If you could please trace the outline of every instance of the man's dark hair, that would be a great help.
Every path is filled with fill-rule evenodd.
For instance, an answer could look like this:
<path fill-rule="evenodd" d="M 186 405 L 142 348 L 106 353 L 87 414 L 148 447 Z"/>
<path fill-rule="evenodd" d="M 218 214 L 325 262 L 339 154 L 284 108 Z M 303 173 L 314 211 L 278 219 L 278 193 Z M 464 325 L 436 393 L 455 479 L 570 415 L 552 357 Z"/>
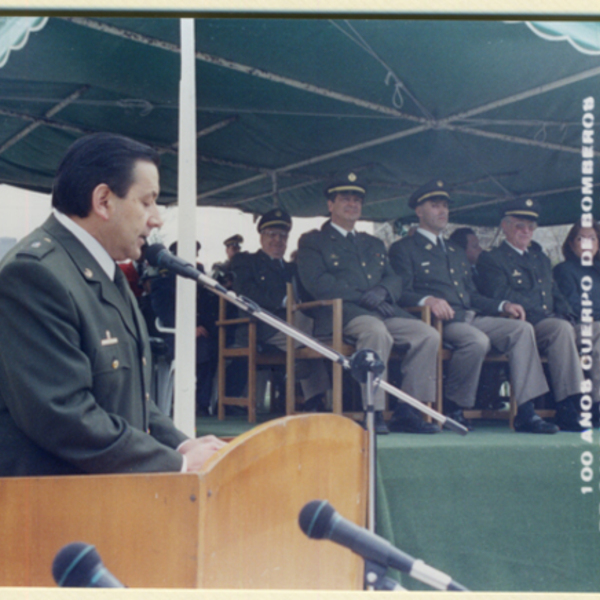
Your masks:
<path fill-rule="evenodd" d="M 466 250 L 468 243 L 467 239 L 468 235 L 476 235 L 473 229 L 466 227 L 459 227 L 450 235 L 449 239 L 456 244 L 462 248 Z"/>
<path fill-rule="evenodd" d="M 126 196 L 133 182 L 133 172 L 136 161 L 141 160 L 153 163 L 159 168 L 161 158 L 155 150 L 146 145 L 123 136 L 109 133 L 97 133 L 80 138 L 68 149 L 59 166 L 54 180 L 52 194 L 52 206 L 69 216 L 87 217 L 91 210 L 92 191 L 102 183 L 106 184 L 120 199 Z"/>

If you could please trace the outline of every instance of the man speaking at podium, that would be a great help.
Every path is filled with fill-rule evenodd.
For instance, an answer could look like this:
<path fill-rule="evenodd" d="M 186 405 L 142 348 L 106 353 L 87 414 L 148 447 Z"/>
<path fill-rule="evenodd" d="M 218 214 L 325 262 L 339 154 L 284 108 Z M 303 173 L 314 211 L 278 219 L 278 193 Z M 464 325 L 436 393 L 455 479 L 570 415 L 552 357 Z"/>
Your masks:
<path fill-rule="evenodd" d="M 223 443 L 212 436 L 190 440 L 159 412 L 149 393 L 151 380 L 151 357 L 147 329 L 117 261 L 138 259 L 151 229 L 162 225 L 156 202 L 159 194 L 159 157 L 153 149 L 122 136 L 100 133 L 81 138 L 70 147 L 58 168 L 52 191 L 53 213 L 44 224 L 17 244 L 0 264 L 0 476 L 51 475 L 86 473 L 119 473 L 198 470 Z"/>

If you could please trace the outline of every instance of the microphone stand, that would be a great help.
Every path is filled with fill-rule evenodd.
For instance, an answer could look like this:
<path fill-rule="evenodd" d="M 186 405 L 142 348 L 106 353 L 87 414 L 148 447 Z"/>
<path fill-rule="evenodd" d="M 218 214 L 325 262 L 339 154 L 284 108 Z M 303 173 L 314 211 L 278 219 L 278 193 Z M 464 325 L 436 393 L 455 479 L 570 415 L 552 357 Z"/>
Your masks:
<path fill-rule="evenodd" d="M 374 351 L 365 349 L 356 352 L 349 358 L 325 345 L 269 312 L 263 309 L 255 302 L 224 287 L 212 278 L 189 265 L 185 272 L 186 277 L 194 278 L 204 286 L 246 312 L 312 349 L 331 361 L 339 364 L 345 369 L 350 371 L 355 380 L 366 384 L 367 399 L 366 424 L 369 442 L 368 527 L 371 532 L 375 531 L 376 485 L 376 446 L 375 442 L 373 390 L 378 387 L 436 420 L 443 426 L 462 435 L 467 435 L 468 429 L 455 421 L 434 410 L 380 378 L 385 366 Z M 397 589 L 394 582 L 386 577 L 381 578 L 386 573 L 376 572 L 372 563 L 368 570 L 365 564 L 365 585 L 372 588 L 376 581 L 379 589 Z M 367 581 L 367 576 L 374 577 L 372 584 Z"/>
<path fill-rule="evenodd" d="M 339 364 L 346 370 L 352 371 L 352 356 L 350 359 L 342 354 L 325 345 L 276 316 L 260 307 L 257 303 L 246 297 L 237 295 L 234 291 L 228 290 L 211 277 L 194 269 L 194 278 L 203 285 L 239 308 L 312 349 L 331 361 Z M 465 436 L 468 432 L 468 429 L 454 420 L 438 412 L 377 376 L 373 381 L 373 386 L 378 386 L 388 393 L 411 406 L 422 413 L 431 417 L 439 422 L 441 426 Z"/>

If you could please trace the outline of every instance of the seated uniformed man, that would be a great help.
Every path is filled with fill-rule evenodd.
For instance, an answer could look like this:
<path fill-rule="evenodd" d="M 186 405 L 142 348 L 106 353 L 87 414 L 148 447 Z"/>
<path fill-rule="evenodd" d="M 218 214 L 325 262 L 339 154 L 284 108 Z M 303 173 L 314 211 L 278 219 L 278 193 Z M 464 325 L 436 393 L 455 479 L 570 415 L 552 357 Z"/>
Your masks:
<path fill-rule="evenodd" d="M 509 301 L 504 297 L 493 299 L 478 293 L 473 283 L 469 263 L 463 250 L 441 236 L 448 222 L 450 197 L 443 182 L 436 179 L 417 190 L 409 199 L 409 206 L 414 209 L 419 219 L 419 227 L 414 235 L 395 242 L 390 249 L 390 259 L 392 266 L 402 279 L 403 290 L 400 305 L 428 305 L 435 316 L 443 322 L 443 340 L 454 348 L 449 362 L 444 394 L 446 410 L 453 419 L 468 426 L 462 410 L 474 405 L 483 360 L 492 347 L 500 352 L 508 354 L 512 386 L 519 407 L 514 427 L 518 431 L 536 433 L 556 433 L 558 429 L 535 414 L 533 399 L 546 393 L 548 389 L 536 346 L 533 329 L 524 319 L 525 315 L 522 307 Z M 515 318 L 509 319 L 499 317 L 502 312 Z"/>
<path fill-rule="evenodd" d="M 224 242 L 227 257 L 226 261 L 213 264 L 212 269 L 211 276 L 215 279 L 222 285 L 228 289 L 232 289 L 233 278 L 230 269 L 230 264 L 231 260 L 237 253 L 241 251 L 241 245 L 244 240 L 240 234 L 236 234 L 224 240 Z"/>
<path fill-rule="evenodd" d="M 260 307 L 281 318 L 286 319 L 286 285 L 294 280 L 296 267 L 283 259 L 287 246 L 287 240 L 292 224 L 290 215 L 279 209 L 274 209 L 263 215 L 258 224 L 261 249 L 255 253 L 241 252 L 236 254 L 231 261 L 231 270 L 234 275 L 233 288 L 238 295 L 242 295 L 256 302 Z M 310 369 L 304 368 L 307 364 L 299 361 L 296 374 L 299 379 L 305 401 L 302 408 L 306 411 L 324 410 L 324 396 L 331 384 L 323 360 L 310 360 Z M 259 321 L 257 327 L 257 337 L 259 344 L 268 344 L 282 350 L 286 349 L 287 336 L 266 323 Z M 310 334 L 312 330 L 312 321 L 301 312 L 297 312 L 295 325 L 301 330 Z"/>
<path fill-rule="evenodd" d="M 477 265 L 480 273 L 479 285 L 482 292 L 494 298 L 505 298 L 520 303 L 526 311 L 527 321 L 533 325 L 539 350 L 547 356 L 551 382 L 557 405 L 556 423 L 561 430 L 579 431 L 583 428 L 579 423 L 579 408 L 582 374 L 575 338 L 574 315 L 568 303 L 553 280 L 550 260 L 532 238 L 540 213 L 539 202 L 529 199 L 520 199 L 506 205 L 501 225 L 506 240 L 498 247 L 481 254 Z"/>
<path fill-rule="evenodd" d="M 391 269 L 383 242 L 370 234 L 354 232 L 355 225 L 360 217 L 366 189 L 354 173 L 347 173 L 329 184 L 325 191 L 330 218 L 320 230 L 314 230 L 300 237 L 297 259 L 298 269 L 302 284 L 315 299 L 341 298 L 343 302 L 343 335 L 355 340 L 357 350 L 367 348 L 375 351 L 386 365 L 394 344 L 407 350 L 402 365 L 402 388 L 406 393 L 423 402 L 434 403 L 436 391 L 436 363 L 440 340 L 435 330 L 404 311 L 396 304 L 401 292 L 401 280 Z M 391 426 L 394 430 L 419 433 L 434 433 L 439 431 L 439 426 L 424 421 L 416 410 L 404 403 L 400 403 Z M 375 426 L 377 433 L 389 433 L 383 417 L 385 402 L 384 392 L 380 388 L 374 393 Z M 315 335 L 324 337 L 332 334 L 331 312 L 315 315 Z M 363 387 L 363 405 L 367 404 Z"/>

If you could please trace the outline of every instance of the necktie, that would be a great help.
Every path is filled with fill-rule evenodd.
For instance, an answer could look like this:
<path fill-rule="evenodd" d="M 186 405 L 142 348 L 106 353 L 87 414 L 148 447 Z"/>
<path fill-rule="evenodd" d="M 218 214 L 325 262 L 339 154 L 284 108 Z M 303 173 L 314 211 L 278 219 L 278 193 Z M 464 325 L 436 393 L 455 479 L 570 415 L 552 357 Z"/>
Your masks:
<path fill-rule="evenodd" d="M 117 264 L 115 271 L 114 282 L 117 288 L 126 301 L 129 302 L 129 294 L 128 289 L 129 285 L 122 271 Z"/>
<path fill-rule="evenodd" d="M 442 251 L 445 253 L 447 252 L 444 240 L 442 236 L 439 236 L 438 239 L 438 244 Z"/>

